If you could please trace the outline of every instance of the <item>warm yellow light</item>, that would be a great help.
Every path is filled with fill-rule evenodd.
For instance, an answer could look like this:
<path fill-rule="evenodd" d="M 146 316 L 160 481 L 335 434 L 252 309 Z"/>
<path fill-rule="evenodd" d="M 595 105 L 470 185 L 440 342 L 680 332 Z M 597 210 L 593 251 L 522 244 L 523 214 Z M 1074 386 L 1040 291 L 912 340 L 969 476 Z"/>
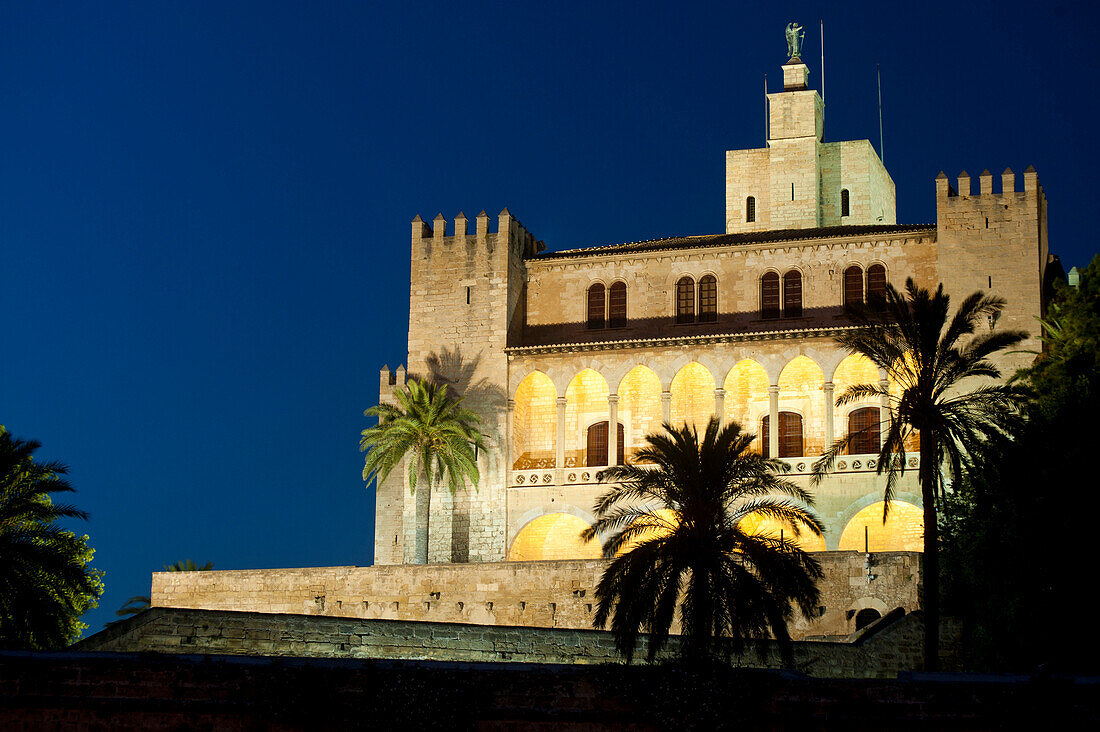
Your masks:
<path fill-rule="evenodd" d="M 556 391 L 551 380 L 542 372 L 533 372 L 521 382 L 515 393 L 514 400 L 512 446 L 514 460 L 513 469 L 548 466 L 556 456 L 554 442 L 557 426 Z"/>
<path fill-rule="evenodd" d="M 609 416 L 608 385 L 604 377 L 592 369 L 584 369 L 573 378 L 566 390 L 566 418 L 565 437 L 566 467 L 586 464 L 585 452 L 587 448 L 587 428 L 593 423 L 607 421 Z"/>
<path fill-rule="evenodd" d="M 761 426 L 759 421 L 762 415 L 767 414 L 769 407 L 769 399 L 768 392 L 769 382 L 767 374 L 763 366 L 752 359 L 744 359 L 736 364 L 727 375 L 724 384 L 725 395 L 724 406 L 724 421 L 737 421 L 745 430 L 758 436 L 754 444 L 759 451 Z"/>
<path fill-rule="evenodd" d="M 670 509 L 664 508 L 652 512 L 663 522 L 669 525 L 670 528 L 663 527 L 646 529 L 633 539 L 625 543 L 620 549 L 618 555 L 624 554 L 640 544 L 651 539 L 660 537 L 669 533 L 674 526 L 678 524 L 675 512 Z"/>
<path fill-rule="evenodd" d="M 579 517 L 564 513 L 554 513 L 540 516 L 530 522 L 517 534 L 508 552 L 507 559 L 513 561 L 561 560 L 572 559 L 592 559 L 601 557 L 601 549 L 599 541 L 584 542 L 580 537 L 580 533 L 590 525 Z"/>
<path fill-rule="evenodd" d="M 702 431 L 715 411 L 715 381 L 709 370 L 697 362 L 691 362 L 683 367 L 673 379 L 671 386 L 670 423 L 679 429 L 685 422 Z"/>
<path fill-rule="evenodd" d="M 807 552 L 826 551 L 824 538 L 802 528 L 799 535 L 795 536 L 791 527 L 782 523 L 771 517 L 757 514 L 751 514 L 740 521 L 740 528 L 746 533 L 753 535 L 773 537 L 777 539 L 781 537 L 791 541 Z"/>
<path fill-rule="evenodd" d="M 628 462 L 632 452 L 645 445 L 645 435 L 660 432 L 662 420 L 662 410 L 660 401 L 661 383 L 656 374 L 649 368 L 640 365 L 633 368 L 623 379 L 618 388 L 619 401 L 618 410 L 618 417 L 626 432 L 626 455 Z"/>
<path fill-rule="evenodd" d="M 823 389 L 824 377 L 822 370 L 814 361 L 805 356 L 798 356 L 790 361 L 784 368 L 778 380 L 780 411 L 790 410 L 800 413 L 803 418 L 803 454 L 810 456 L 819 454 L 825 450 L 825 426 L 826 400 Z"/>
<path fill-rule="evenodd" d="M 883 502 L 876 502 L 858 512 L 849 522 L 842 533 L 839 544 L 839 550 L 880 552 L 887 551 L 923 551 L 923 510 L 910 503 L 899 501 L 891 501 L 888 521 L 883 525 Z"/>

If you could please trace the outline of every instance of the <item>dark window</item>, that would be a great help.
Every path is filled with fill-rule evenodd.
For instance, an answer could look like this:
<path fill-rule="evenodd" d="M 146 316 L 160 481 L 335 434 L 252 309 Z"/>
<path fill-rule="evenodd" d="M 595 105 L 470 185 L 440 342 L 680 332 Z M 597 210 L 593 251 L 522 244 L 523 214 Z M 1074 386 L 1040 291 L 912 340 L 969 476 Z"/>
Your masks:
<path fill-rule="evenodd" d="M 695 290 L 693 278 L 688 277 L 683 277 L 677 282 L 676 289 L 676 323 L 692 323 L 695 319 Z"/>
<path fill-rule="evenodd" d="M 599 329 L 605 327 L 605 288 L 603 284 L 597 283 L 589 287 L 588 294 L 588 308 L 587 327 L 591 329 Z"/>
<path fill-rule="evenodd" d="M 718 296 L 717 279 L 712 275 L 706 275 L 699 280 L 699 318 L 700 322 L 717 322 L 717 306 Z"/>
<path fill-rule="evenodd" d="M 846 217 L 850 215 L 850 202 L 849 191 L 846 189 L 842 189 L 841 194 L 841 216 Z"/>
<path fill-rule="evenodd" d="M 778 273 L 774 272 L 767 272 L 761 279 L 761 316 L 764 318 L 776 318 L 780 316 L 780 279 Z"/>
<path fill-rule="evenodd" d="M 749 196 L 746 201 L 746 222 L 756 222 L 756 204 L 755 197 Z"/>
<path fill-rule="evenodd" d="M 784 317 L 798 318 L 802 316 L 802 280 L 800 272 L 796 270 L 791 270 L 784 275 L 783 282 L 783 313 Z"/>
<path fill-rule="evenodd" d="M 592 424 L 587 430 L 586 466 L 604 466 L 608 464 L 608 421 Z M 617 440 L 617 465 L 624 465 L 625 433 L 623 424 L 619 422 Z"/>
<path fill-rule="evenodd" d="M 612 284 L 609 290 L 609 323 L 610 327 L 615 328 L 623 327 L 626 325 L 627 313 L 627 299 L 626 284 L 620 281 Z"/>
<path fill-rule="evenodd" d="M 880 411 L 878 407 L 865 407 L 850 412 L 848 418 L 848 434 L 852 436 L 848 449 L 849 454 L 868 454 L 877 453 L 880 449 Z"/>
<path fill-rule="evenodd" d="M 886 296 L 886 271 L 884 266 L 880 264 L 876 264 L 869 267 L 867 271 L 867 298 L 869 303 L 884 303 Z"/>
<path fill-rule="evenodd" d="M 801 457 L 803 452 L 802 416 L 793 412 L 779 412 L 779 457 Z M 762 451 L 764 457 L 769 457 L 770 448 L 769 439 L 770 416 L 765 416 L 762 421 Z"/>
<path fill-rule="evenodd" d="M 876 610 L 872 608 L 866 608 L 856 613 L 855 622 L 856 630 L 860 630 L 881 618 L 881 614 Z"/>
<path fill-rule="evenodd" d="M 844 306 L 859 305 L 863 303 L 863 273 L 861 267 L 854 265 L 847 268 L 844 273 Z"/>

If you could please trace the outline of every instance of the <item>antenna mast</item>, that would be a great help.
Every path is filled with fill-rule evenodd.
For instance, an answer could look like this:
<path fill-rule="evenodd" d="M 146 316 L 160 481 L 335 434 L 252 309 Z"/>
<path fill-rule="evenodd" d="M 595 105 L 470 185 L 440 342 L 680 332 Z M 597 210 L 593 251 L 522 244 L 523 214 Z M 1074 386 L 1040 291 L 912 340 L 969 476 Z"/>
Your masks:
<path fill-rule="evenodd" d="M 883 126 L 883 110 L 881 84 L 881 74 L 880 65 L 876 62 L 876 69 L 878 88 L 879 123 L 880 133 L 880 159 L 885 165 Z"/>
<path fill-rule="evenodd" d="M 764 77 L 764 105 L 765 127 L 765 147 L 768 147 L 768 143 L 770 138 L 770 132 L 769 125 L 770 123 L 768 111 L 767 84 L 767 77 L 765 72 Z"/>

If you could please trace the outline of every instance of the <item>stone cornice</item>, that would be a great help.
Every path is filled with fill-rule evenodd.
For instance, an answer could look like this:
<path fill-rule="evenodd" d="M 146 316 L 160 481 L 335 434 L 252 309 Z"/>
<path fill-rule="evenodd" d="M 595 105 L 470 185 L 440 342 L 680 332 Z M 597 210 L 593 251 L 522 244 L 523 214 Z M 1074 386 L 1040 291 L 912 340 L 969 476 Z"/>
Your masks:
<path fill-rule="evenodd" d="M 689 345 L 705 345 L 723 343 L 735 343 L 813 338 L 832 338 L 854 329 L 859 326 L 834 326 L 828 327 L 730 333 L 628 339 L 605 341 L 562 343 L 539 345 L 505 347 L 505 351 L 511 358 L 517 355 L 536 355 L 552 353 L 563 353 L 620 350 Z"/>

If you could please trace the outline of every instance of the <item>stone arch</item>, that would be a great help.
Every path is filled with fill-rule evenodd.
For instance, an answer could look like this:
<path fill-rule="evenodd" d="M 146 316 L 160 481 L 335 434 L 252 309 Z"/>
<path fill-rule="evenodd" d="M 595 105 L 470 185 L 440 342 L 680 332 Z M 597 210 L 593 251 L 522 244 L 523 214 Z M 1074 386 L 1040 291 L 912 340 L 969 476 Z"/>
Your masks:
<path fill-rule="evenodd" d="M 905 501 L 893 500 L 890 507 L 890 514 L 885 524 L 882 519 L 884 505 L 883 501 L 876 501 L 858 511 L 846 524 L 840 535 L 838 547 L 841 551 L 862 551 L 866 549 L 871 553 L 891 551 L 923 551 L 923 513 L 921 507 Z"/>
<path fill-rule="evenodd" d="M 796 537 L 791 528 L 770 517 L 754 514 L 750 514 L 740 521 L 741 529 L 746 533 L 755 535 L 770 536 L 777 539 L 783 537 L 796 543 L 805 552 L 821 552 L 826 551 L 826 543 L 824 537 L 815 534 L 803 528 Z"/>
<path fill-rule="evenodd" d="M 826 401 L 824 393 L 824 375 L 817 363 L 806 355 L 798 355 L 785 365 L 776 383 L 779 389 L 779 411 L 788 411 L 800 413 L 803 418 L 803 455 L 817 455 L 825 450 L 825 431 Z"/>
<path fill-rule="evenodd" d="M 674 377 L 670 386 L 671 397 L 670 410 L 670 423 L 676 428 L 685 423 L 695 426 L 697 430 L 704 430 L 715 409 L 715 381 L 713 375 L 709 369 L 697 361 L 691 361 L 683 366 Z"/>
<path fill-rule="evenodd" d="M 529 521 L 520 528 L 510 542 L 507 557 L 507 561 L 533 561 L 575 559 L 598 559 L 602 554 L 599 544 L 596 540 L 585 542 L 580 538 L 580 533 L 592 523 L 574 513 L 559 511 L 552 513 L 543 513 Z"/>
<path fill-rule="evenodd" d="M 557 432 L 557 409 L 556 404 L 557 392 L 550 378 L 541 371 L 535 370 L 526 376 L 517 387 L 513 395 L 512 442 L 513 469 L 552 467 L 555 457 L 555 440 Z"/>
<path fill-rule="evenodd" d="M 625 427 L 625 461 L 630 463 L 632 454 L 645 445 L 644 435 L 661 431 L 663 416 L 660 398 L 662 390 L 660 379 L 653 370 L 644 365 L 638 364 L 629 370 L 618 383 L 617 392 L 619 397 L 618 410 L 618 419 Z"/>
<path fill-rule="evenodd" d="M 737 362 L 726 375 L 723 387 L 725 392 L 723 422 L 737 421 L 743 430 L 751 432 L 757 436 L 753 447 L 761 452 L 759 415 L 768 413 L 770 380 L 764 367 L 756 359 L 746 358 Z"/>
<path fill-rule="evenodd" d="M 582 466 L 587 464 L 587 427 L 594 423 L 607 420 L 609 413 L 608 397 L 609 393 L 607 381 L 600 372 L 589 367 L 577 372 L 565 390 L 566 407 L 565 412 L 565 467 Z"/>

